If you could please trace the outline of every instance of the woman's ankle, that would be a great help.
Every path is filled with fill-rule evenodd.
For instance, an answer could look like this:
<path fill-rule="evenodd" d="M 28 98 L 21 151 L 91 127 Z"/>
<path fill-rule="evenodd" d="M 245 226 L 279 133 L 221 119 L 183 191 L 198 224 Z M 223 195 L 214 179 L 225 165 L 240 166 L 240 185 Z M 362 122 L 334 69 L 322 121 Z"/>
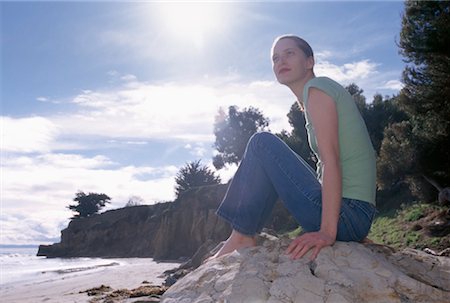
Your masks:
<path fill-rule="evenodd" d="M 243 234 L 235 230 L 233 230 L 229 238 L 230 241 L 237 243 L 247 243 L 251 244 L 256 245 L 256 237 Z"/>

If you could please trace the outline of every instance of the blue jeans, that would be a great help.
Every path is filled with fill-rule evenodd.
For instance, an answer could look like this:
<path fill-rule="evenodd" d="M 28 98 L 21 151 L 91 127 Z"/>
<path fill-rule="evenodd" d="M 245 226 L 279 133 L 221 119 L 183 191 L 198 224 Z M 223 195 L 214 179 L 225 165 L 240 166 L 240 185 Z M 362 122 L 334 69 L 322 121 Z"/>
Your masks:
<path fill-rule="evenodd" d="M 311 232 L 320 230 L 322 205 L 321 196 L 321 185 L 317 179 L 314 171 L 303 159 L 296 154 L 280 139 L 271 133 L 262 132 L 254 135 L 250 138 L 243 158 L 222 202 L 217 211 L 218 215 L 230 223 L 233 229 L 243 234 L 252 236 L 260 232 L 268 218 L 277 199 L 281 198 L 285 206 L 305 231 Z M 373 219 L 376 213 L 376 209 L 371 203 L 347 198 L 342 198 L 342 202 L 337 233 L 337 241 L 360 241 L 367 236 Z"/>

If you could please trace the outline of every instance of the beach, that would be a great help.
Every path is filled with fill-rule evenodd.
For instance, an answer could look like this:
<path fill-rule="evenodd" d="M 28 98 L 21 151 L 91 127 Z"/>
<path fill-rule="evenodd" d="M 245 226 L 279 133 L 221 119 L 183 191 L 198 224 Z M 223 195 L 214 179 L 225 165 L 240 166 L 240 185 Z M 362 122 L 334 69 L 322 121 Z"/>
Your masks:
<path fill-rule="evenodd" d="M 3 261 L 2 266 L 2 283 L 0 287 L 0 296 L 3 302 L 13 303 L 17 302 L 24 303 L 44 302 L 48 303 L 91 302 L 105 302 L 101 300 L 106 294 L 117 290 L 126 289 L 130 290 L 142 287 L 147 289 L 151 286 L 159 286 L 164 282 L 163 271 L 178 267 L 179 263 L 156 262 L 149 258 L 131 258 L 97 259 L 87 258 L 65 259 L 44 259 L 37 261 L 46 266 L 50 270 L 39 270 L 16 279 L 12 276 L 8 276 L 3 270 L 8 268 Z M 87 290 L 102 287 L 106 292 L 98 292 L 98 296 L 88 295 Z M 118 296 L 113 302 L 134 302 L 142 299 L 125 299 Z M 19 262 L 23 268 L 27 268 L 27 263 Z M 48 266 L 45 262 L 53 264 L 57 262 L 58 266 Z M 16 268 L 21 266 L 15 264 Z"/>

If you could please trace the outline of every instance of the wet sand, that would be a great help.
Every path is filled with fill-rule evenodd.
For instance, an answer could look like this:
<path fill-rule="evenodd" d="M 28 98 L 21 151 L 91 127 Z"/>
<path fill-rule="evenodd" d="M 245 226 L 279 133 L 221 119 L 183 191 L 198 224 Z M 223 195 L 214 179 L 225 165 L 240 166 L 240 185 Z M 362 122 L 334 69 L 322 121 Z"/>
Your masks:
<path fill-rule="evenodd" d="M 126 259 L 125 264 L 119 264 L 112 261 L 110 266 L 103 266 L 96 268 L 88 268 L 85 270 L 78 270 L 68 271 L 61 273 L 52 273 L 51 277 L 43 273 L 41 277 L 31 282 L 21 283 L 12 283 L 0 286 L 0 297 L 2 302 L 15 303 L 34 303 L 38 302 L 55 303 L 70 303 L 74 302 L 78 303 L 89 302 L 105 302 L 101 298 L 115 290 L 127 289 L 130 290 L 140 288 L 145 291 L 149 290 L 149 286 L 160 286 L 164 281 L 164 277 L 161 276 L 164 271 L 178 267 L 179 263 L 156 263 L 149 259 Z M 113 299 L 109 302 L 133 302 L 133 299 L 125 299 L 119 294 L 116 299 Z M 103 284 L 104 288 L 100 290 L 96 296 L 91 294 L 89 297 L 87 290 L 95 288 L 101 287 Z M 128 291 L 122 291 L 124 295 Z"/>

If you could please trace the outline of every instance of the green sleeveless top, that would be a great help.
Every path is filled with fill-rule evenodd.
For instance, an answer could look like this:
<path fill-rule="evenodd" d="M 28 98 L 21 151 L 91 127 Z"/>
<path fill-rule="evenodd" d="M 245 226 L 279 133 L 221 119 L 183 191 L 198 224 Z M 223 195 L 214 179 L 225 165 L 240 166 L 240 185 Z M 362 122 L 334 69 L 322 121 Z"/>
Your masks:
<path fill-rule="evenodd" d="M 338 128 L 340 155 L 340 161 L 342 173 L 342 183 L 343 197 L 365 201 L 375 205 L 376 183 L 376 156 L 367 129 L 358 109 L 352 97 L 345 88 L 331 79 L 326 77 L 315 77 L 307 82 L 304 88 L 303 97 L 305 108 L 305 112 L 306 128 L 310 147 L 318 159 L 317 166 L 318 181 L 322 182 L 323 168 L 317 145 L 317 141 L 308 111 L 308 98 L 309 88 L 313 87 L 322 91 L 331 97 L 336 103 L 338 118 Z"/>

